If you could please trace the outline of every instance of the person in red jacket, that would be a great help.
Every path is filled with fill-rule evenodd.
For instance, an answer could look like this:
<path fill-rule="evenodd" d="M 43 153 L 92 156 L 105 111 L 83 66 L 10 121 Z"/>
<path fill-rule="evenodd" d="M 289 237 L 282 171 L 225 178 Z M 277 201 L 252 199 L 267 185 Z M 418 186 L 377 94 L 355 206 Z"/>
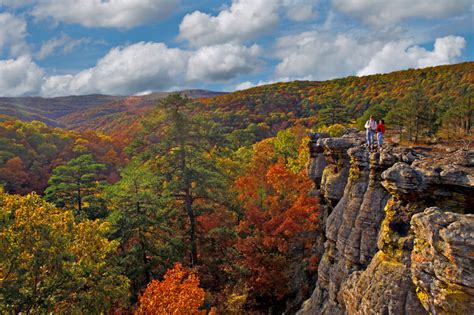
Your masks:
<path fill-rule="evenodd" d="M 379 148 L 382 147 L 383 137 L 384 132 L 385 134 L 385 129 L 384 120 L 382 119 L 378 122 L 376 130 L 377 134 L 377 143 Z"/>

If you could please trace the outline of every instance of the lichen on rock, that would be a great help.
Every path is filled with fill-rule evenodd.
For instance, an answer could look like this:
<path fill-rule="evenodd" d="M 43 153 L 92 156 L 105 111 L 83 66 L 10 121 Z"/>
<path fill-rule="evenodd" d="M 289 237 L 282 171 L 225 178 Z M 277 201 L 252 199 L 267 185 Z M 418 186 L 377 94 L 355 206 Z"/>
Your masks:
<path fill-rule="evenodd" d="M 418 296 L 425 309 L 434 314 L 469 314 L 474 308 L 474 215 L 444 212 L 437 207 L 427 208 L 424 212 L 413 216 L 411 224 L 415 237 L 414 248 L 411 254 L 411 269 L 413 282 L 417 287 Z"/>
<path fill-rule="evenodd" d="M 424 149 L 419 151 L 407 147 L 386 146 L 378 152 L 369 152 L 363 145 L 359 134 L 337 138 L 319 138 L 313 145 L 313 159 L 320 158 L 324 152 L 326 163 L 319 163 L 323 169 L 313 166 L 309 171 L 318 173 L 313 179 L 327 217 L 324 221 L 325 233 L 325 247 L 319 265 L 316 287 L 311 298 L 304 303 L 298 314 L 425 314 L 429 312 L 436 314 L 468 313 L 473 306 L 473 265 L 472 232 L 474 228 L 472 213 L 474 206 L 474 152 L 459 150 L 444 154 Z M 424 210 L 435 205 L 446 211 L 458 212 L 452 214 L 438 210 Z"/>

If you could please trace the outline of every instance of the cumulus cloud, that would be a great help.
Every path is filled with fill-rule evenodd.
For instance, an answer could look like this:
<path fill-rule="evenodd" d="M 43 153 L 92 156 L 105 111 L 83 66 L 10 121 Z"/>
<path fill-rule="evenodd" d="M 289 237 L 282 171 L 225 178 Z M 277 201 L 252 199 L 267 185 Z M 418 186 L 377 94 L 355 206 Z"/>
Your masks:
<path fill-rule="evenodd" d="M 179 27 L 180 33 L 177 39 L 186 40 L 193 46 L 199 46 L 217 44 L 232 41 L 239 41 L 255 37 L 260 33 L 269 31 L 277 25 L 279 17 L 277 11 L 279 5 L 279 1 L 271 0 L 234 0 L 230 8 L 224 9 L 216 16 L 214 16 L 198 11 L 188 14 L 184 17 Z"/>
<path fill-rule="evenodd" d="M 64 0 L 60 1 L 52 0 L 39 0 L 32 12 L 33 15 L 40 19 L 52 18 L 54 21 L 80 25 L 88 27 L 93 27 L 130 28 L 165 18 L 170 14 L 177 5 L 180 0 L 111 0 L 107 1 L 99 0 Z"/>
<path fill-rule="evenodd" d="M 319 0 L 283 0 L 282 5 L 283 3 L 283 8 L 286 12 L 287 16 L 292 20 L 297 21 L 303 21 L 308 20 L 317 16 L 317 12 L 315 10 L 316 5 L 318 4 Z"/>
<path fill-rule="evenodd" d="M 240 74 L 252 72 L 257 69 L 260 63 L 258 56 L 261 52 L 261 48 L 256 45 L 247 47 L 236 44 L 226 43 L 228 44 L 209 46 L 201 48 L 194 53 L 190 58 L 188 62 L 188 67 L 186 76 L 188 80 L 197 80 L 210 82 L 230 80 Z"/>
<path fill-rule="evenodd" d="M 309 76 L 301 77 L 283 77 L 272 80 L 261 80 L 256 83 L 254 83 L 250 81 L 245 81 L 235 86 L 233 90 L 236 91 L 248 89 L 254 87 L 282 82 L 288 82 L 298 80 L 304 81 L 313 80 L 312 75 L 307 75 Z"/>
<path fill-rule="evenodd" d="M 463 37 L 449 36 L 436 39 L 433 51 L 429 51 L 407 40 L 383 42 L 363 40 L 347 34 L 332 35 L 313 31 L 279 38 L 276 45 L 276 56 L 282 60 L 276 67 L 276 77 L 300 77 L 309 76 L 315 80 L 323 80 L 350 75 L 364 75 L 378 73 L 382 73 L 409 68 L 417 68 L 454 63 L 461 55 L 466 43 Z"/>
<path fill-rule="evenodd" d="M 433 51 L 429 51 L 422 47 L 414 45 L 408 41 L 389 42 L 371 58 L 367 66 L 356 73 L 360 76 L 379 73 L 383 73 L 410 68 L 419 68 L 454 63 L 461 55 L 466 43 L 465 39 L 461 37 L 451 36 L 441 38 L 437 38 L 435 42 Z"/>
<path fill-rule="evenodd" d="M 133 94 L 145 90 L 165 90 L 177 82 L 184 72 L 190 53 L 174 48 L 169 48 L 161 43 L 141 42 L 122 48 L 114 48 L 105 56 L 98 61 L 96 66 L 82 71 L 74 75 L 68 75 L 52 76 L 47 79 L 42 89 L 42 94 L 48 96 L 97 93 L 121 95 Z"/>
<path fill-rule="evenodd" d="M 267 81 L 261 80 L 256 83 L 254 83 L 250 81 L 246 81 L 241 83 L 236 86 L 235 85 L 234 91 L 244 90 L 255 87 L 265 85 L 267 85 L 279 82 L 288 82 L 292 80 L 289 78 L 279 78 L 281 79 L 273 80 L 269 80 Z"/>
<path fill-rule="evenodd" d="M 36 0 L 0 0 L 0 6 L 5 6 L 15 8 L 22 7 L 36 2 Z"/>
<path fill-rule="evenodd" d="M 168 47 L 161 43 L 141 42 L 122 48 L 114 48 L 105 56 L 98 61 L 96 66 L 82 71 L 76 74 L 60 75 L 48 77 L 42 87 L 41 94 L 45 96 L 56 96 L 63 95 L 100 93 L 104 94 L 125 95 L 141 93 L 152 91 L 162 91 L 186 84 L 186 80 L 190 81 L 194 80 L 212 82 L 229 80 L 243 73 L 252 72 L 259 64 L 258 57 L 261 49 L 257 46 L 246 47 L 234 44 L 228 44 L 205 47 L 194 52 Z"/>
<path fill-rule="evenodd" d="M 11 56 L 18 56 L 27 52 L 28 48 L 26 43 L 25 38 L 27 34 L 27 25 L 24 19 L 16 16 L 9 13 L 0 13 L 0 55 L 3 50 L 8 49 Z"/>
<path fill-rule="evenodd" d="M 76 47 L 82 44 L 90 43 L 90 39 L 85 38 L 75 39 L 71 38 L 68 34 L 62 33 L 60 35 L 47 41 L 43 43 L 38 53 L 37 54 L 37 58 L 41 60 L 55 53 L 55 51 L 62 50 L 63 53 L 68 53 L 72 51 Z"/>
<path fill-rule="evenodd" d="M 0 60 L 0 96 L 14 96 L 37 95 L 42 85 L 44 72 L 33 62 L 29 56 L 24 55 L 14 59 Z"/>
<path fill-rule="evenodd" d="M 369 24 L 372 24 L 377 26 L 394 24 L 404 19 L 413 17 L 434 18 L 443 18 L 460 14 L 469 9 L 472 5 L 472 0 L 458 0 L 454 1 L 438 0 L 403 0 L 391 1 L 369 0 L 332 0 L 333 6 L 337 9 L 345 13 L 353 16 Z"/>
<path fill-rule="evenodd" d="M 358 70 L 365 66 L 368 59 L 372 56 L 374 52 L 383 47 L 382 43 L 378 41 L 373 42 L 369 41 L 366 42 L 357 40 L 352 36 L 345 34 L 332 35 L 332 34 L 315 31 L 311 31 L 295 35 L 283 37 L 277 40 L 275 56 L 282 60 L 276 67 L 276 75 L 279 77 L 300 77 L 311 76 L 311 78 L 318 80 L 322 80 L 354 74 Z"/>
<path fill-rule="evenodd" d="M 17 59 L 13 59 L 0 61 L 0 93 L 10 96 L 33 95 L 40 95 L 48 97 L 70 95 L 99 94 L 127 95 L 178 89 L 193 81 L 214 82 L 228 81 L 242 74 L 252 72 L 260 66 L 259 56 L 262 49 L 256 45 L 248 47 L 231 43 L 201 48 L 194 52 L 177 48 L 169 48 L 164 43 L 140 42 L 129 46 L 113 48 L 92 67 L 73 74 L 45 76 L 44 71 L 32 61 L 30 56 L 22 56 Z M 53 41 L 45 43 L 39 53 L 40 57 L 46 56 L 59 47 L 67 50 L 68 41 L 61 39 L 70 37 L 60 36 Z"/>
<path fill-rule="evenodd" d="M 222 10 L 215 16 L 198 11 L 187 14 L 183 19 L 179 27 L 180 31 L 178 38 L 180 40 L 187 40 L 192 46 L 197 47 L 208 45 L 219 44 L 233 41 L 238 42 L 257 37 L 261 34 L 273 30 L 277 25 L 280 19 L 280 13 L 285 12 L 289 19 L 296 21 L 303 21 L 316 17 L 315 8 L 319 0 L 233 0 L 232 5 Z"/>

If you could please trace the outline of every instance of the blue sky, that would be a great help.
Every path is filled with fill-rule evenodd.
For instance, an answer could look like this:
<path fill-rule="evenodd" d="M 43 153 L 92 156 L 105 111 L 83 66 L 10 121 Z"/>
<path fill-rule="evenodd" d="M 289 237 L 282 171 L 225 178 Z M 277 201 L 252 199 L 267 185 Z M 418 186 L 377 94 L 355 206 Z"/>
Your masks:
<path fill-rule="evenodd" d="M 31 95 L 54 96 L 98 93 L 124 95 L 194 88 L 229 91 L 273 82 L 299 79 L 310 80 L 323 80 L 352 75 L 366 75 L 473 60 L 474 43 L 473 6 L 471 0 L 349 0 L 232 0 L 226 1 L 204 0 L 196 1 L 174 0 L 0 0 L 0 96 L 18 96 Z"/>

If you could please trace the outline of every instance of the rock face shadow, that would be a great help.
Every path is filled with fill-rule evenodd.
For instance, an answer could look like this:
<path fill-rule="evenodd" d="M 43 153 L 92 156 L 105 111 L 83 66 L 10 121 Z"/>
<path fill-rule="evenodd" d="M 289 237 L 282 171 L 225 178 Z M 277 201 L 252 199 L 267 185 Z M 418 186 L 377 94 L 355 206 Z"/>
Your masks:
<path fill-rule="evenodd" d="M 319 133 L 309 144 L 310 158 L 308 174 L 315 183 L 313 194 L 320 196 L 323 213 L 322 219 L 325 230 L 325 242 L 319 266 L 316 287 L 311 297 L 303 305 L 298 314 L 467 314 L 474 306 L 474 225 L 473 217 L 474 201 L 474 151 L 459 150 L 447 153 L 442 153 L 403 147 L 387 146 L 376 152 L 369 152 L 363 145 L 363 134 L 353 134 L 333 139 Z"/>

